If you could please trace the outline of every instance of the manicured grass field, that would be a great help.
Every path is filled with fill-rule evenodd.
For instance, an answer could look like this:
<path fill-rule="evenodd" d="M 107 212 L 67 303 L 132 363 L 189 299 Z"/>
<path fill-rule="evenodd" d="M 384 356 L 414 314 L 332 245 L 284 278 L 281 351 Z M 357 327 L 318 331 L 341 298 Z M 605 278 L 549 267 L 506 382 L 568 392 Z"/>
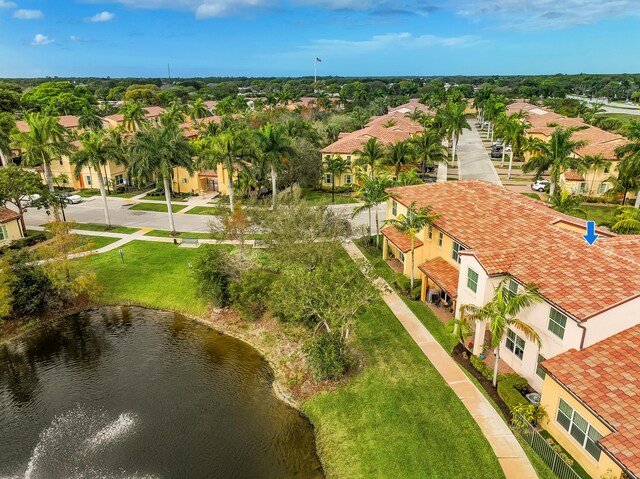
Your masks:
<path fill-rule="evenodd" d="M 159 195 L 150 194 L 143 197 L 144 200 L 157 201 L 166 202 L 166 199 L 164 195 L 165 194 Z M 173 202 L 185 202 L 186 200 L 182 198 L 178 198 L 174 197 L 170 200 Z"/>
<path fill-rule="evenodd" d="M 305 402 L 303 407 L 316 428 L 320 453 L 329 478 L 460 478 L 481 477 L 500 478 L 504 476 L 496 458 L 474 420 L 384 303 L 378 299 L 358 318 L 356 348 L 363 355 L 364 369 L 345 386 L 331 392 L 321 394 Z"/>
<path fill-rule="evenodd" d="M 173 236 L 170 234 L 171 232 L 167 230 L 152 230 L 148 232 L 143 236 L 166 237 L 183 237 L 201 239 L 212 239 L 212 235 L 208 233 L 192 232 L 177 232 L 177 235 Z"/>
<path fill-rule="evenodd" d="M 335 194 L 335 203 L 332 203 L 332 198 L 331 191 L 323 191 L 306 189 L 302 189 L 301 198 L 309 204 L 314 205 L 344 204 L 357 203 L 358 199 L 352 196 L 338 193 Z"/>
<path fill-rule="evenodd" d="M 211 207 L 201 206 L 197 206 L 184 213 L 188 214 L 207 215 L 218 216 L 230 215 L 230 209 L 223 206 Z"/>
<path fill-rule="evenodd" d="M 130 234 L 135 233 L 139 228 L 135 228 L 120 226 L 113 226 L 109 229 L 106 225 L 100 224 L 92 224 L 74 223 L 73 229 L 88 231 L 113 232 L 112 233 Z"/>
<path fill-rule="evenodd" d="M 84 198 L 99 196 L 101 192 L 97 189 L 83 189 L 78 191 L 77 190 L 77 194 Z M 125 193 L 113 194 L 107 196 L 111 197 L 130 198 L 141 193 Z"/>
<path fill-rule="evenodd" d="M 78 235 L 87 245 L 90 243 L 92 249 L 98 249 L 113 243 L 119 240 L 119 238 L 96 236 Z"/>
<path fill-rule="evenodd" d="M 586 212 L 587 216 L 586 220 L 595 221 L 599 225 L 606 222 L 613 220 L 617 207 L 613 206 L 595 205 L 582 205 L 580 208 Z"/>
<path fill-rule="evenodd" d="M 167 207 L 165 203 L 137 203 L 129 208 L 129 210 L 148 211 L 156 212 L 160 212 L 167 213 Z M 172 204 L 171 209 L 175 213 L 187 207 L 184 205 L 176 205 Z"/>
<path fill-rule="evenodd" d="M 164 309 L 169 309 L 196 315 L 204 315 L 207 311 L 207 304 L 195 293 L 195 282 L 189 264 L 195 260 L 200 249 L 180 248 L 172 244 L 134 241 L 123 246 L 125 261 L 123 265 L 117 250 L 91 256 L 88 260 L 89 266 L 97 275 L 97 279 L 100 285 L 97 301 L 106 304 L 129 303 Z M 199 248 L 212 247 L 220 248 L 225 246 L 202 246 Z"/>

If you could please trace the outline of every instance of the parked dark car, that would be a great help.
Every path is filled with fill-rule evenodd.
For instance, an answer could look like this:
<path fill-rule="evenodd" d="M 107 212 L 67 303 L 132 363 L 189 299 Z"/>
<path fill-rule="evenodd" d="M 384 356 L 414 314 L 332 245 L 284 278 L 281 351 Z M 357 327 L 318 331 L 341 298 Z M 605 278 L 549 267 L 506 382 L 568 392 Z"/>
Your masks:
<path fill-rule="evenodd" d="M 491 151 L 491 158 L 502 158 L 503 152 L 503 148 L 501 147 L 493 147 Z"/>

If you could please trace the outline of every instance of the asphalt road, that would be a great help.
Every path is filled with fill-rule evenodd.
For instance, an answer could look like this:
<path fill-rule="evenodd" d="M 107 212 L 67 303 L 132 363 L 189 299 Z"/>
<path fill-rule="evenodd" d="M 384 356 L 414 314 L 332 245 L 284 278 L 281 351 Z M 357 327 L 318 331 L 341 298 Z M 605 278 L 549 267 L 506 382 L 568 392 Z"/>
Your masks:
<path fill-rule="evenodd" d="M 599 103 L 603 104 L 602 108 L 605 112 L 610 113 L 620 113 L 624 114 L 640 116 L 640 108 L 633 105 L 625 105 L 623 108 L 616 103 L 611 103 L 607 101 L 602 101 L 576 95 L 568 95 L 568 98 L 576 99 L 591 104 L 595 103 Z"/>
<path fill-rule="evenodd" d="M 457 150 L 457 154 L 459 165 L 458 175 L 461 180 L 477 179 L 501 185 L 501 182 L 475 125 L 475 121 L 470 121 L 471 130 L 464 130 L 459 140 Z"/>

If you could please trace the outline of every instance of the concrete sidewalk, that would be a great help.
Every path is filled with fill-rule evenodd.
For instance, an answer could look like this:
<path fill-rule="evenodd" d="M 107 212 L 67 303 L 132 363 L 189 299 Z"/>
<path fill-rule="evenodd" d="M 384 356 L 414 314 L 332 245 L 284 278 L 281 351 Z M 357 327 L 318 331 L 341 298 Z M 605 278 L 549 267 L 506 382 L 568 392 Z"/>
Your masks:
<path fill-rule="evenodd" d="M 404 302 L 382 279 L 378 277 L 375 284 L 381 291 L 382 298 L 422 351 L 469 411 L 494 451 L 507 479 L 534 479 L 538 477 L 520 444 L 504 421 L 485 397 L 471 381 L 452 358 L 440 345 L 417 317 L 413 313 Z M 366 260 L 365 255 L 350 241 L 344 247 L 348 254 L 355 260 Z M 473 471 L 468 471 L 471 477 Z"/>

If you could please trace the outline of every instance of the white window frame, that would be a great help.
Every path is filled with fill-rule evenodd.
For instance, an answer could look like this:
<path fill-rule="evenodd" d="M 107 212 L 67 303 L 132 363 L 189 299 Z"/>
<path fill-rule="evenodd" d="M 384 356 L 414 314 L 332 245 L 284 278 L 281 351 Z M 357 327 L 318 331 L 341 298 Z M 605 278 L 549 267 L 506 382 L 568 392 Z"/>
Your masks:
<path fill-rule="evenodd" d="M 505 346 L 513 355 L 521 360 L 523 359 L 526 345 L 525 339 L 521 337 L 511 329 L 509 328 L 506 335 Z"/>
<path fill-rule="evenodd" d="M 332 174 L 330 173 L 326 173 L 325 176 L 325 184 L 332 184 Z"/>
<path fill-rule="evenodd" d="M 458 263 L 459 265 L 461 262 L 461 258 L 459 253 L 465 249 L 461 244 L 455 241 L 453 242 L 452 253 L 452 259 Z"/>
<path fill-rule="evenodd" d="M 584 449 L 598 462 L 600 458 L 601 451 L 596 442 L 604 436 L 594 427 L 568 403 L 560 397 L 555 420 L 558 425 L 563 429 Z M 569 410 L 571 411 L 562 410 L 564 408 Z"/>
<path fill-rule="evenodd" d="M 346 176 L 345 174 L 345 184 L 352 184 L 352 176 L 351 174 L 347 174 Z"/>
<path fill-rule="evenodd" d="M 5 224 L 0 224 L 0 241 L 2 241 L 8 239 L 8 232 Z"/>
<path fill-rule="evenodd" d="M 89 187 L 93 187 L 92 179 L 91 175 L 85 175 L 85 179 L 86 183 Z"/>
<path fill-rule="evenodd" d="M 536 366 L 536 370 L 535 372 L 537 376 L 543 380 L 545 379 L 546 375 L 546 374 L 540 365 L 540 363 L 545 361 L 546 359 L 542 354 L 538 353 Z"/>
<path fill-rule="evenodd" d="M 124 177 L 122 174 L 118 174 L 114 176 L 114 183 L 117 185 L 124 184 Z"/>
<path fill-rule="evenodd" d="M 479 275 L 476 271 L 469 267 L 468 266 L 467 275 L 467 288 L 474 293 L 477 293 Z M 472 273 L 475 275 L 475 279 L 472 278 L 470 273 Z M 470 285 L 470 283 L 476 285 L 472 288 Z"/>
<path fill-rule="evenodd" d="M 438 246 L 440 249 L 443 245 L 443 238 L 444 236 L 442 232 L 439 233 L 438 244 Z"/>
<path fill-rule="evenodd" d="M 397 216 L 398 206 L 396 201 L 394 199 L 392 202 L 392 215 Z"/>
<path fill-rule="evenodd" d="M 567 316 L 562 313 L 552 306 L 549 313 L 547 329 L 557 337 L 560 339 L 563 339 L 566 332 Z M 560 318 L 564 318 L 564 325 L 562 325 L 559 319 L 553 317 L 555 312 Z M 552 326 L 561 329 L 561 334 L 560 334 L 552 329 Z"/>

